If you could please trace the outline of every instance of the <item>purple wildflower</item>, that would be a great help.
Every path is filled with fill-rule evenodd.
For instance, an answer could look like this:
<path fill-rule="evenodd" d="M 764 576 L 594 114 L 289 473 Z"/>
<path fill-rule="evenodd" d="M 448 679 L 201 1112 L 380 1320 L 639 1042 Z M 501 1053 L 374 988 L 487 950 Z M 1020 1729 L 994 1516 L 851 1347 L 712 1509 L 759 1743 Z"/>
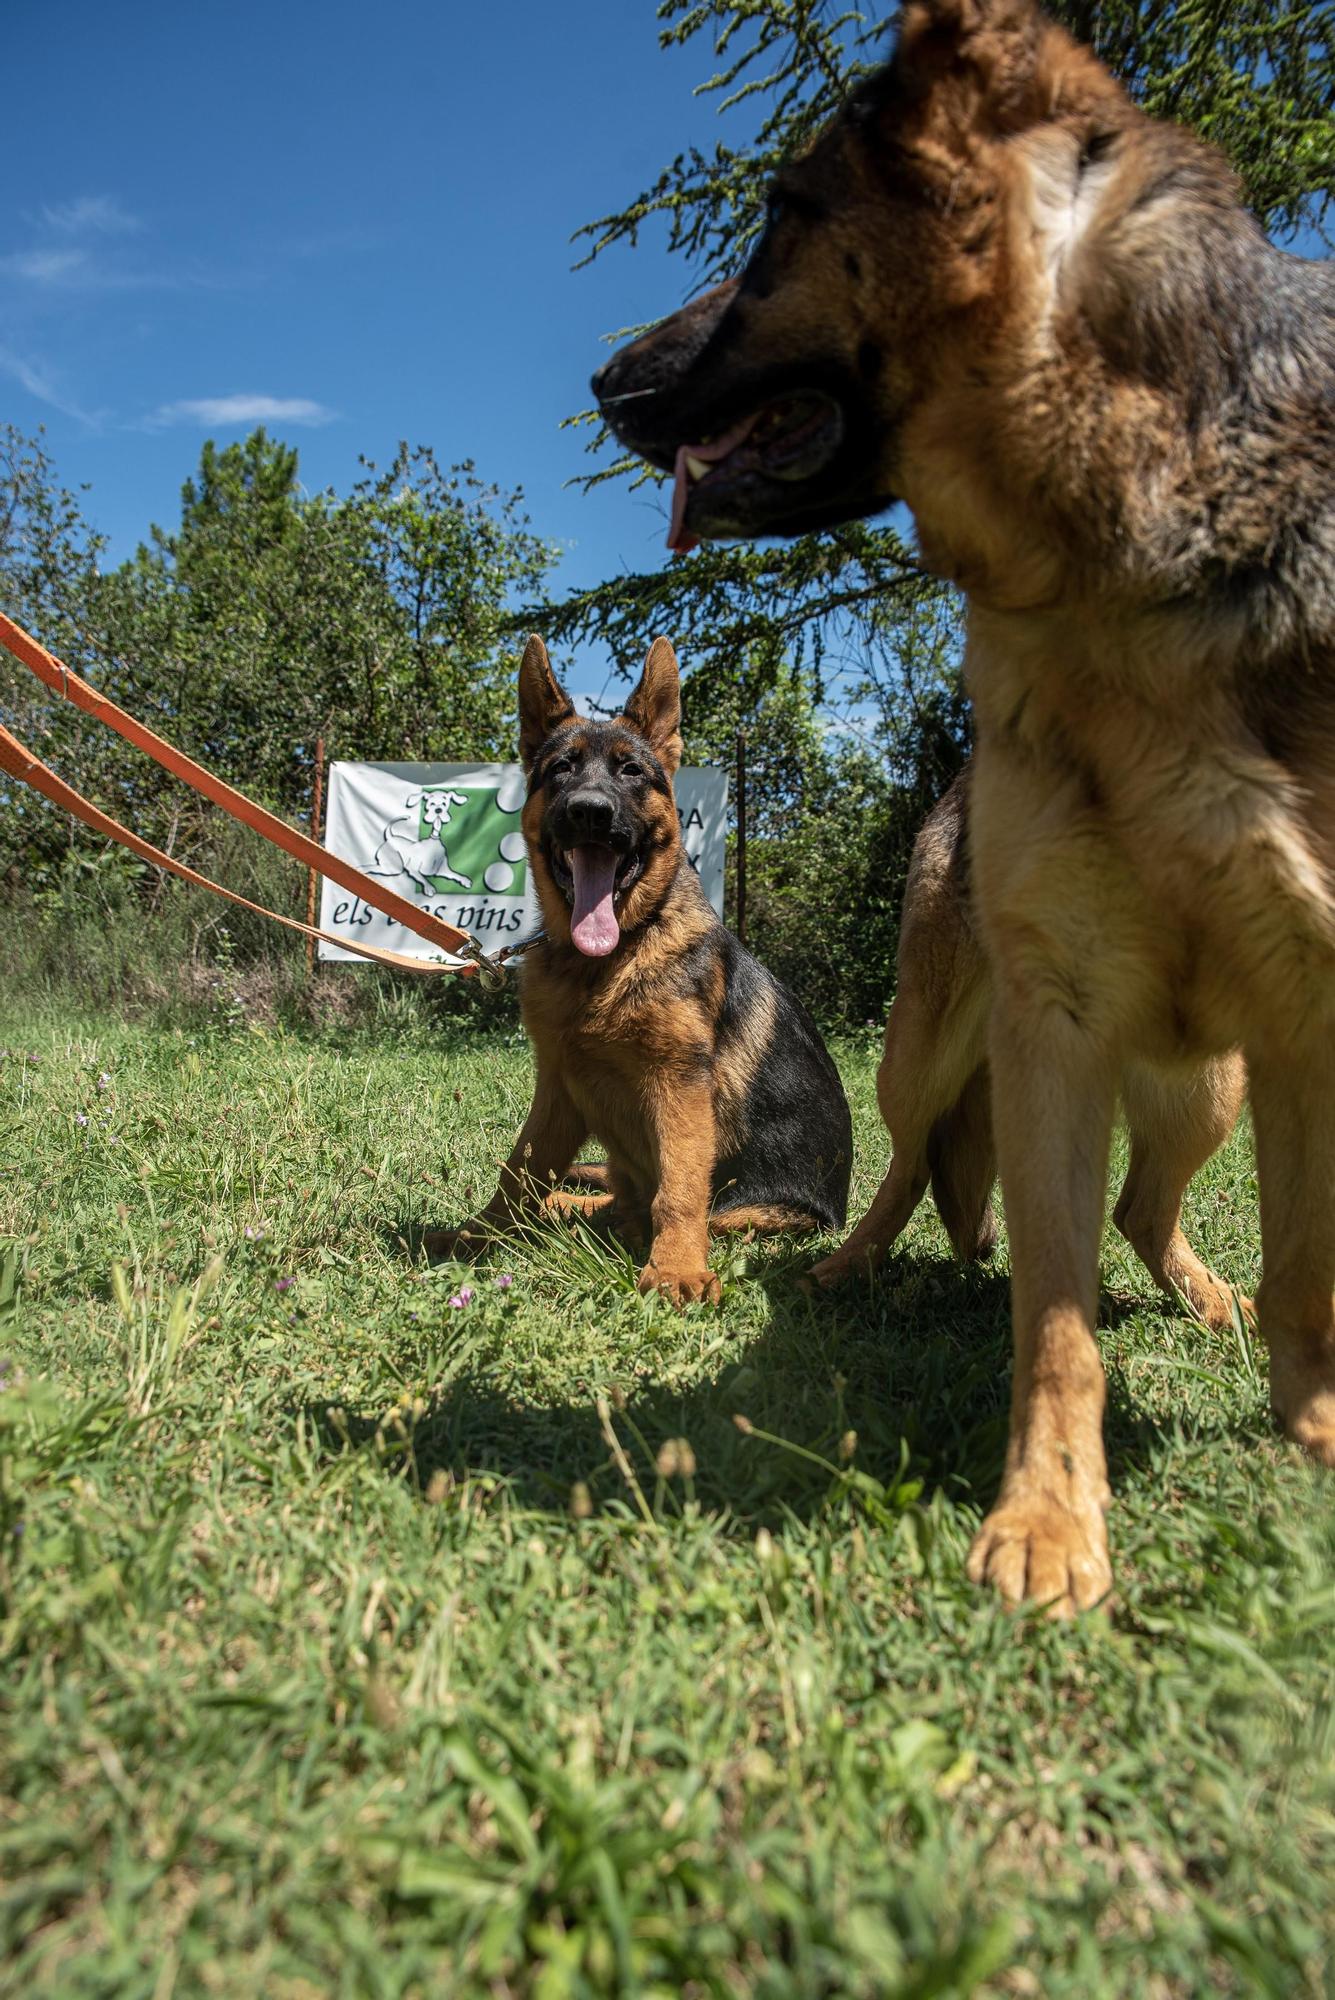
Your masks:
<path fill-rule="evenodd" d="M 451 1309 L 459 1310 L 465 1308 L 472 1301 L 474 1294 L 472 1286 L 464 1285 L 457 1294 L 451 1296 L 448 1303 Z"/>
<path fill-rule="evenodd" d="M 278 1278 L 275 1282 L 275 1290 L 280 1293 L 287 1291 L 295 1283 L 295 1277 L 291 1275 Z"/>
<path fill-rule="evenodd" d="M 497 1276 L 494 1284 L 502 1291 L 507 1291 L 514 1286 L 514 1274 L 506 1272 Z"/>
<path fill-rule="evenodd" d="M 89 1121 L 86 1115 L 80 1112 L 75 1114 L 75 1120 L 76 1124 L 82 1127 L 86 1127 Z"/>

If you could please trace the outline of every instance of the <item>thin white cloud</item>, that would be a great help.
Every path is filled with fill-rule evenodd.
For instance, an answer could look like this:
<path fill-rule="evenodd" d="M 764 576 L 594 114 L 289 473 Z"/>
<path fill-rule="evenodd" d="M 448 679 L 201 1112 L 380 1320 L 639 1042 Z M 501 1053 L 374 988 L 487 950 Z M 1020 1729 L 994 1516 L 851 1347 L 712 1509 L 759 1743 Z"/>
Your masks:
<path fill-rule="evenodd" d="M 0 259 L 0 269 L 14 276 L 39 284 L 66 283 L 82 274 L 86 261 L 86 252 L 76 248 L 43 248 L 13 254 Z"/>
<path fill-rule="evenodd" d="M 142 267 L 136 247 L 107 239 L 137 237 L 145 225 L 110 195 L 84 196 L 59 204 L 48 204 L 24 218 L 34 238 L 32 246 L 0 256 L 0 276 L 54 292 L 175 289 L 182 281 Z"/>
<path fill-rule="evenodd" d="M 115 197 L 107 195 L 85 196 L 63 203 L 43 205 L 39 213 L 42 226 L 63 235 L 95 233 L 116 235 L 138 233 L 144 227 L 140 220 L 123 209 Z"/>
<path fill-rule="evenodd" d="M 152 426 L 186 424 L 227 428 L 268 422 L 317 427 L 336 421 L 337 412 L 313 400 L 250 394 L 235 394 L 227 396 L 186 399 L 163 405 L 147 420 Z"/>
<path fill-rule="evenodd" d="M 182 290 L 186 285 L 206 283 L 205 279 L 173 277 L 150 269 L 135 268 L 115 259 L 100 258 L 79 247 L 48 246 L 0 256 L 0 277 L 14 278 L 35 289 L 51 293 L 165 291 Z"/>
<path fill-rule="evenodd" d="M 0 346 L 0 372 L 14 380 L 34 399 L 91 427 L 97 428 L 102 420 L 98 416 L 84 409 L 65 395 L 49 372 L 7 348 Z"/>

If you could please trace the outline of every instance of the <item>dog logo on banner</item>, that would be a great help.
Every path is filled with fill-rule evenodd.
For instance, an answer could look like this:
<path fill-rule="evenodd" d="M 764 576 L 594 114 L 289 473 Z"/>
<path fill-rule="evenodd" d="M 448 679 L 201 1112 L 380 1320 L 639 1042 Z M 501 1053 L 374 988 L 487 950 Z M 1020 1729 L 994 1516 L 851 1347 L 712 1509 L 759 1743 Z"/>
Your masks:
<path fill-rule="evenodd" d="M 492 894 L 522 895 L 526 876 L 524 842 L 514 820 L 523 798 L 503 796 L 511 787 L 461 790 L 443 785 L 416 788 L 404 798 L 404 814 L 385 825 L 370 873 L 382 879 L 404 879 L 422 898 L 448 894 L 451 887 L 472 891 L 479 877 Z"/>

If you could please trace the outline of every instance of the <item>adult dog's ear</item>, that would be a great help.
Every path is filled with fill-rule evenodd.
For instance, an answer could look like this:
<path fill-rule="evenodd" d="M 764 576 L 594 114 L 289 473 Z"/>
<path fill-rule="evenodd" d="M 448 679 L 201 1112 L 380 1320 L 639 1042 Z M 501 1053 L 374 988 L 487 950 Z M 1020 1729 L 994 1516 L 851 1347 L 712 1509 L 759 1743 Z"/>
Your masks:
<path fill-rule="evenodd" d="M 542 746 L 558 725 L 575 714 L 573 703 L 554 675 L 544 641 L 535 634 L 528 637 L 522 658 L 519 674 L 520 756 L 526 769 L 530 767 Z"/>
<path fill-rule="evenodd" d="M 1036 0 L 908 0 L 904 13 L 906 23 L 919 16 L 926 16 L 940 31 L 952 34 L 960 40 L 983 31 L 1005 31 L 1039 18 L 1041 11 Z"/>
<path fill-rule="evenodd" d="M 627 721 L 649 744 L 670 776 L 677 771 L 682 757 L 680 686 L 679 666 L 671 643 L 666 637 L 657 637 L 650 646 L 640 680 L 623 711 Z"/>
<path fill-rule="evenodd" d="M 1002 131 L 1018 129 L 1046 114 L 1038 93 L 1043 44 L 1052 33 L 1071 46 L 1032 0 L 908 0 L 902 15 L 894 71 L 913 94 L 928 94 L 939 88 L 986 109 L 989 124 Z"/>

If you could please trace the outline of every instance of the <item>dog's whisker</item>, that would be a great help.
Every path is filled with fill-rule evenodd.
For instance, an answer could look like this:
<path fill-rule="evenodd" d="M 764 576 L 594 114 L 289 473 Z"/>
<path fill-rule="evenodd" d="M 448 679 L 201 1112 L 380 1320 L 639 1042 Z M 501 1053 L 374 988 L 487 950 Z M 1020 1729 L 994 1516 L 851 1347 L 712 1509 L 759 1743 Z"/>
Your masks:
<path fill-rule="evenodd" d="M 661 393 L 659 389 L 652 387 L 601 398 L 600 402 L 603 407 L 628 401 L 657 395 Z"/>

